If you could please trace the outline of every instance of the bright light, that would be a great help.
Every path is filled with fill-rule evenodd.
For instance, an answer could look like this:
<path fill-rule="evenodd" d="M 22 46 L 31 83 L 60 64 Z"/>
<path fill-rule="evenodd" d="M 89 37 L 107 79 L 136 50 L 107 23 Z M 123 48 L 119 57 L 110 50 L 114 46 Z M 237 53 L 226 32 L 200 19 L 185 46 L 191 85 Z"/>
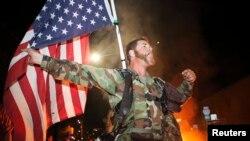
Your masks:
<path fill-rule="evenodd" d="M 91 61 L 95 62 L 99 62 L 101 57 L 100 56 L 99 54 L 95 53 L 94 52 L 91 56 Z"/>
<path fill-rule="evenodd" d="M 183 120 L 181 118 L 177 118 L 176 120 L 177 122 L 181 122 Z"/>

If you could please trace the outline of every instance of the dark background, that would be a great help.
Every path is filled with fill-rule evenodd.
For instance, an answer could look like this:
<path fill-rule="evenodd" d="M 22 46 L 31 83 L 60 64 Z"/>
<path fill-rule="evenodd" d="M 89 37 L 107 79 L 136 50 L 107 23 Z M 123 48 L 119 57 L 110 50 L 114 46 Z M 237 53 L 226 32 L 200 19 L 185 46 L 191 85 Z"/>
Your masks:
<path fill-rule="evenodd" d="M 156 68 L 152 69 L 152 73 L 160 76 L 169 81 L 175 83 L 179 82 L 179 75 L 182 69 L 189 67 L 193 69 L 196 73 L 198 77 L 195 87 L 195 98 L 202 100 L 227 87 L 241 79 L 249 75 L 250 70 L 249 55 L 249 42 L 247 42 L 248 32 L 247 18 L 249 18 L 247 6 L 243 1 L 228 1 L 224 0 L 220 1 L 206 0 L 147 0 L 125 0 L 127 1 L 116 0 L 116 6 L 123 42 L 125 44 L 130 40 L 138 36 L 145 35 L 149 37 L 153 45 L 156 45 L 157 61 Z M 15 50 L 22 39 L 28 28 L 32 23 L 42 7 L 45 1 L 43 0 L 26 0 L 24 1 L 7 1 L 1 4 L 0 17 L 1 17 L 0 28 L 1 35 L 0 60 L 0 89 L 2 93 L 4 86 L 9 63 Z M 98 45 L 90 49 L 96 50 L 101 42 L 106 42 L 108 47 L 117 48 L 118 44 L 115 42 L 116 38 L 114 34 L 109 33 L 110 30 L 113 32 L 115 28 L 109 29 L 102 33 L 97 32 L 91 35 L 91 46 Z M 114 62 L 106 61 L 105 67 L 116 66 L 119 62 Z M 118 49 L 111 49 L 110 52 L 114 52 Z M 159 40 L 160 44 L 156 44 Z M 112 60 L 120 60 L 118 59 L 111 59 Z"/>

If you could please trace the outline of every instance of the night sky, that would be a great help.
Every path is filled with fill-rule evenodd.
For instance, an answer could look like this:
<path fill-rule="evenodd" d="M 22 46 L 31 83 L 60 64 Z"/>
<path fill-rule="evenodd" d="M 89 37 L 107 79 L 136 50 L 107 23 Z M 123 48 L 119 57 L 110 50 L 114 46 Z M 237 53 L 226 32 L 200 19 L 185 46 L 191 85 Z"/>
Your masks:
<path fill-rule="evenodd" d="M 149 71 L 154 75 L 160 76 L 166 80 L 176 85 L 181 81 L 180 73 L 183 69 L 190 68 L 194 70 L 198 77 L 195 87 L 195 93 L 194 97 L 198 99 L 204 99 L 207 97 L 249 75 L 250 70 L 249 55 L 247 51 L 249 47 L 247 40 L 248 33 L 247 30 L 247 22 L 248 18 L 246 4 L 239 1 L 232 2 L 224 0 L 220 1 L 202 0 L 115 0 L 121 34 L 124 46 L 132 39 L 141 36 L 147 36 L 155 48 L 157 65 Z M 0 30 L 2 35 L 1 39 L 0 58 L 0 73 L 1 77 L 0 82 L 2 93 L 9 63 L 15 50 L 28 28 L 30 26 L 44 4 L 45 0 L 27 0 L 23 1 L 7 2 L 1 4 L 1 15 Z M 91 34 L 91 52 L 97 51 L 103 53 L 105 57 L 103 59 L 104 64 L 92 64 L 98 66 L 120 68 L 118 45 L 116 41 L 115 28 L 109 27 Z"/>

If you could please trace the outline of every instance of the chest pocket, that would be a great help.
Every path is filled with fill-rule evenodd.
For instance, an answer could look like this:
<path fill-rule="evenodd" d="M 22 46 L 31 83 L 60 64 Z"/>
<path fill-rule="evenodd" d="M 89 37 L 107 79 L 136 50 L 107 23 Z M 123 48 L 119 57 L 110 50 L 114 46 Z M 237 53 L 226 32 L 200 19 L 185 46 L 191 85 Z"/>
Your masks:
<path fill-rule="evenodd" d="M 134 97 L 136 101 L 135 103 L 134 101 L 134 105 L 135 119 L 144 118 L 149 118 L 153 120 L 157 118 L 158 120 L 162 114 L 161 110 L 160 95 L 160 94 L 155 84 L 156 83 L 148 84 L 145 85 L 145 84 L 138 82 L 136 82 L 140 84 L 138 85 L 137 86 L 137 90 L 135 87 L 134 92 Z"/>

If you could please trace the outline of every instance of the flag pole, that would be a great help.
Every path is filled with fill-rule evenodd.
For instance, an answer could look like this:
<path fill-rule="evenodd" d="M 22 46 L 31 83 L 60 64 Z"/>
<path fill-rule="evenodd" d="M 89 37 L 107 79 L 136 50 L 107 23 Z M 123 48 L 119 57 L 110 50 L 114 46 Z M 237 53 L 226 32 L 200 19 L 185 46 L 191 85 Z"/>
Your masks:
<path fill-rule="evenodd" d="M 115 26 L 116 30 L 116 32 L 118 41 L 120 56 L 123 70 L 124 69 L 126 69 L 126 62 L 124 52 L 122 43 L 121 36 L 118 24 L 119 24 L 117 17 L 116 12 L 114 1 L 115 0 L 111 0 L 111 7 L 114 20 L 114 22 L 113 22 Z"/>

